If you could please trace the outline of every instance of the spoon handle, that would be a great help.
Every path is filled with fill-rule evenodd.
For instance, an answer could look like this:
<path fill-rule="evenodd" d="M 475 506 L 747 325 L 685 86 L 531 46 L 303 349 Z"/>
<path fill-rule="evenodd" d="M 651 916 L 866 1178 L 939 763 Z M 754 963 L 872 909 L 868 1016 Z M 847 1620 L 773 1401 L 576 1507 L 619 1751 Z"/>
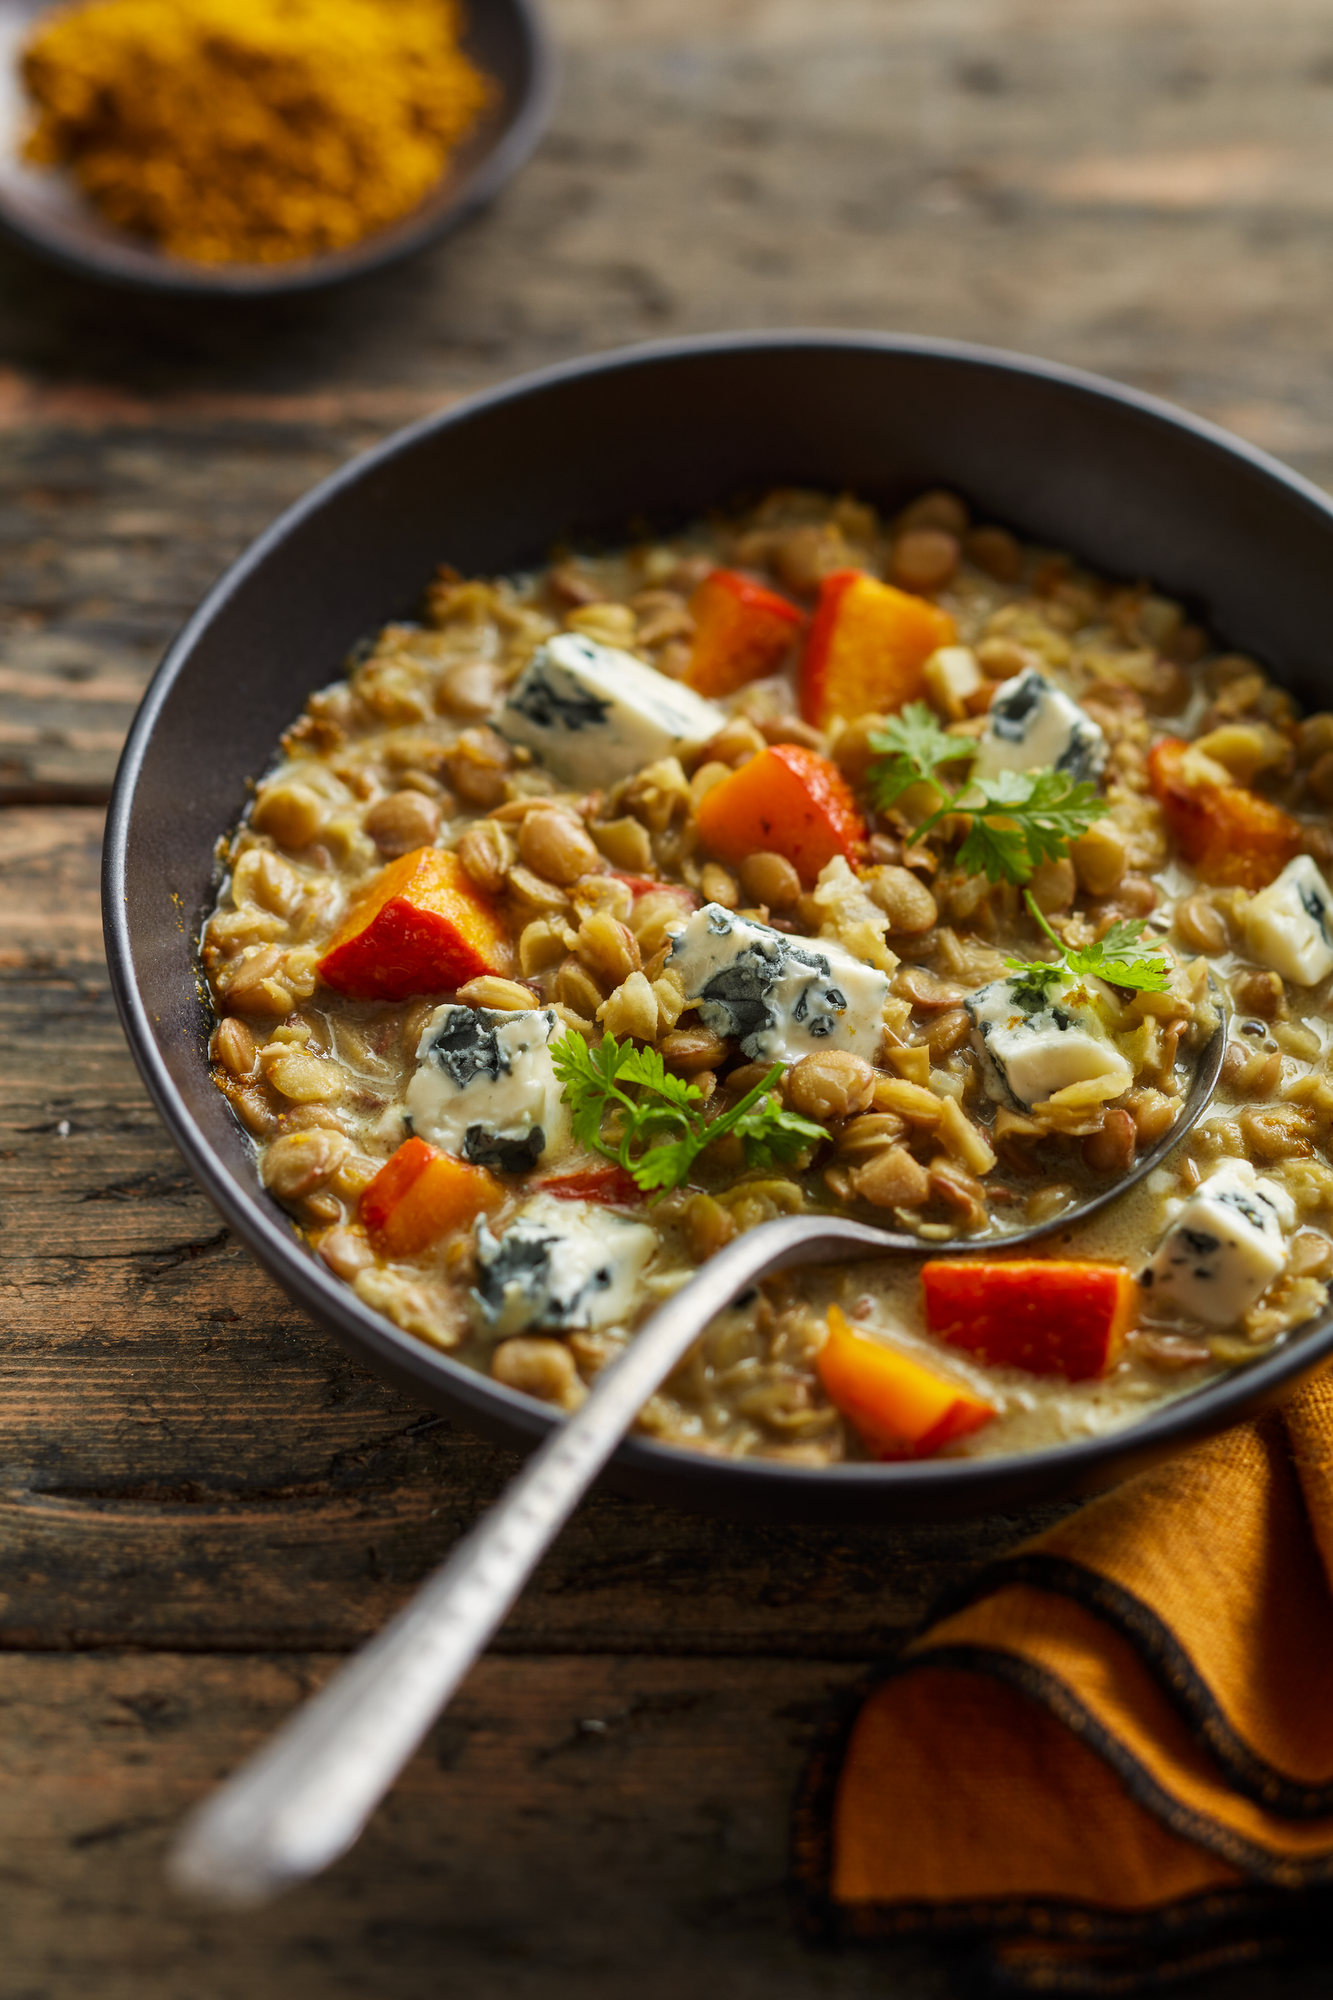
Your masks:
<path fill-rule="evenodd" d="M 602 1372 L 581 1408 L 556 1427 L 495 1505 L 401 1612 L 191 1817 L 170 1859 L 176 1884 L 221 1903 L 256 1903 L 325 1867 L 353 1844 L 369 1816 L 505 1616 L 540 1558 L 617 1446 L 639 1411 L 714 1315 L 755 1279 L 795 1258 L 845 1253 L 842 1242 L 823 1250 L 828 1224 L 793 1218 L 751 1230 L 728 1246 L 650 1319 L 613 1365 Z"/>

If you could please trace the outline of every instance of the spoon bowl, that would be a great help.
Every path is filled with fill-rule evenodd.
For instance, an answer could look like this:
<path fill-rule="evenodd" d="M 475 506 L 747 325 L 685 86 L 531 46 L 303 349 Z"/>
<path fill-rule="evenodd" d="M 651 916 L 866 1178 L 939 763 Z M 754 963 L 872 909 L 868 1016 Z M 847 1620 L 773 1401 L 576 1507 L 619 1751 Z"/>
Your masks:
<path fill-rule="evenodd" d="M 791 1244 L 798 1247 L 785 1261 L 768 1263 L 749 1280 L 801 1263 L 834 1261 L 851 1249 L 867 1256 L 894 1251 L 934 1257 L 1007 1253 L 1089 1219 L 1115 1202 L 1159 1165 L 1195 1126 L 1215 1094 L 1227 1042 L 1225 1003 L 1215 978 L 1209 982 L 1219 1014 L 1218 1026 L 1198 1053 L 1182 1110 L 1172 1125 L 1150 1148 L 1138 1155 L 1128 1172 L 1041 1222 L 980 1236 L 927 1242 L 909 1230 L 895 1231 L 830 1216 L 801 1216 L 778 1219 L 746 1234 L 743 1242 L 762 1235 L 766 1241 L 777 1241 L 773 1232 L 789 1231 Z M 715 1267 L 715 1258 L 688 1288 L 692 1292 Z M 713 1308 L 720 1311 L 735 1295 L 735 1291 Z M 826 1255 L 820 1248 L 827 1232 L 829 1245 Z"/>

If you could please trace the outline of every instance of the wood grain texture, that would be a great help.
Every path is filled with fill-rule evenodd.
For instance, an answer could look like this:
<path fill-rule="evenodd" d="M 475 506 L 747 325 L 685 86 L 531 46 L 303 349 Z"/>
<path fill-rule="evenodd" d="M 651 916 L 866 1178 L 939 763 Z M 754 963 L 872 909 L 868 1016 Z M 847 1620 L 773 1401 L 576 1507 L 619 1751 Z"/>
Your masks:
<path fill-rule="evenodd" d="M 459 1991 L 473 2000 L 673 2000 L 701 1977 L 736 2000 L 926 2000 L 968 1988 L 945 1953 L 815 1957 L 794 1941 L 783 1903 L 787 1798 L 824 1697 L 911 1626 L 939 1590 L 1044 1517 L 911 1532 L 766 1530 L 699 1520 L 600 1495 L 580 1510 L 446 1720 L 357 1850 L 328 1877 L 259 1917 L 221 1918 L 163 1899 L 159 1858 L 178 1813 L 410 1591 L 509 1475 L 511 1460 L 376 1383 L 293 1308 L 228 1237 L 177 1161 L 135 1077 L 109 1001 L 96 912 L 98 812 L 132 708 L 164 644 L 226 562 L 307 484 L 392 427 L 517 369 L 648 336 L 752 325 L 888 326 L 1009 345 L 1111 373 L 1211 415 L 1333 485 L 1327 236 L 1333 201 L 1333 30 L 1321 0 L 1082 0 L 1078 9 L 989 0 L 548 0 L 564 57 L 564 93 L 549 140 L 500 203 L 455 239 L 373 284 L 294 301 L 208 307 L 100 293 L 0 248 L 0 802 L 0 1202 L 4 1219 L 0 1374 L 0 2000 L 299 2000 Z M 1328 1967 L 1200 1981 L 1204 2000 L 1323 1994 Z"/>
<path fill-rule="evenodd" d="M 116 1021 L 104 973 L 81 959 L 96 931 L 97 812 L 49 807 L 0 815 L 13 961 L 0 978 L 0 1186 L 10 1247 L 4 1274 L 7 1337 L 0 1364 L 0 1646 L 311 1647 L 349 1646 L 377 1627 L 499 1489 L 514 1461 L 382 1387 L 306 1319 L 229 1237 L 175 1155 L 139 1084 Z M 916 1621 L 940 1585 L 993 1544 L 994 1522 L 904 1533 L 769 1530 L 702 1521 L 605 1496 L 583 1509 L 504 1630 L 504 1648 L 772 1653 L 863 1660 Z M 50 952 L 53 935 L 70 940 L 68 957 Z"/>
<path fill-rule="evenodd" d="M 739 326 L 838 325 L 919 330 L 1009 346 L 1106 371 L 1218 418 L 1322 480 L 1333 480 L 1333 380 L 1327 366 L 1326 234 L 1333 209 L 1333 36 L 1322 1 L 1104 0 L 1072 10 L 990 0 L 552 0 L 565 60 L 563 97 L 549 139 L 493 211 L 452 240 L 373 283 L 294 301 L 197 303 L 96 293 L 5 248 L 0 261 L 0 799 L 104 799 L 129 711 L 165 640 L 220 567 L 288 500 L 358 445 L 468 389 L 528 366 L 644 337 Z"/>
<path fill-rule="evenodd" d="M 790 1927 L 784 1883 L 788 1801 L 813 1728 L 831 1694 L 920 1617 L 934 1592 L 1028 1523 L 988 1522 L 919 1532 L 768 1530 L 700 1520 L 603 1495 L 582 1510 L 355 1854 L 272 1911 L 239 1919 L 195 1910 L 164 1895 L 161 1856 L 181 1813 L 395 1606 L 500 1488 L 512 1461 L 382 1387 L 297 1312 L 227 1235 L 183 1172 L 134 1075 L 97 963 L 90 958 L 99 813 L 46 807 L 0 817 L 10 924 L 0 983 L 0 1191 L 5 1233 L 5 1337 L 0 1366 L 0 2000 L 59 2000 L 90 1987 L 104 2000 L 321 2000 L 326 1993 L 434 1995 L 442 1977 L 475 1999 L 674 1996 L 702 1959 L 740 2000 L 820 1994 L 855 2000 L 879 1990 L 880 1960 L 812 1957 Z M 944 1991 L 948 1956 L 904 1947 L 890 1954 L 896 1993 L 927 2000 Z"/>
<path fill-rule="evenodd" d="M 9 2000 L 91 1992 L 100 2000 L 328 1999 L 331 1994 L 433 2000 L 443 1991 L 484 2000 L 673 2000 L 701 1985 L 732 2000 L 937 2000 L 978 1991 L 956 1952 L 903 1944 L 883 1953 L 826 1954 L 805 1949 L 793 1935 L 786 1882 L 786 1809 L 818 1719 L 843 1674 L 825 1663 L 605 1658 L 485 1659 L 350 1856 L 272 1909 L 240 1916 L 203 1911 L 160 1890 L 162 1854 L 178 1817 L 330 1670 L 327 1655 L 233 1661 L 162 1654 L 0 1657 L 0 1826 L 7 1917 L 0 1991 Z M 1261 1994 L 1323 2000 L 1326 1968 L 1218 1976 L 1189 1987 L 1209 2000 L 1254 2000 Z"/>
<path fill-rule="evenodd" d="M 14 1857 L 0 1990 L 10 2000 L 86 1989 L 102 2000 L 148 2000 L 205 1993 L 220 2000 L 393 1993 L 403 2000 L 431 2000 L 443 1990 L 482 2000 L 618 2000 L 630 1990 L 648 2000 L 674 2000 L 706 1966 L 709 1986 L 738 2000 L 860 2000 L 883 1990 L 883 1968 L 873 1957 L 823 1958 L 802 1950 L 789 1929 L 784 1885 L 786 1804 L 815 1719 L 839 1675 L 818 1663 L 488 1659 L 477 1670 L 356 1851 L 326 1876 L 265 1913 L 219 1917 L 155 1893 L 167 1836 L 180 1813 L 329 1671 L 327 1656 L 223 1663 L 158 1654 L 149 1658 L 0 1658 L 0 1838 Z M 942 1968 L 931 1954 L 896 1952 L 894 1993 L 927 2000 L 942 1991 Z M 126 1909 L 142 1907 L 149 1884 L 155 1920 L 127 1935 Z"/>

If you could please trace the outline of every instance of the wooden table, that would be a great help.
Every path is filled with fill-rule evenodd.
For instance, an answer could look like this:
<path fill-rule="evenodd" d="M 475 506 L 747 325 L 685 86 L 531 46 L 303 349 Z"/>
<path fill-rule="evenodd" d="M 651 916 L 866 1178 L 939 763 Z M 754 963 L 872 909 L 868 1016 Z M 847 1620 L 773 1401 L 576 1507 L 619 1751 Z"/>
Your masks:
<path fill-rule="evenodd" d="M 282 1299 L 191 1185 L 146 1100 L 119 1035 L 101 962 L 96 881 L 100 815 L 125 722 L 166 638 L 215 573 L 281 505 L 367 440 L 473 386 L 578 350 L 679 330 L 807 323 L 906 327 L 993 341 L 1104 369 L 1215 415 L 1332 484 L 1333 33 L 1320 0 L 1082 0 L 1078 9 L 981 0 L 557 0 L 565 92 L 552 135 L 523 179 L 465 235 L 373 285 L 266 309 L 209 309 L 102 295 L 6 252 L 0 259 L 0 798 L 0 980 L 7 1307 L 0 1406 L 0 2000 L 310 2000 L 327 1995 L 673 2000 L 701 1975 L 732 2000 L 941 1994 L 951 1975 L 942 1953 L 813 1957 L 790 1934 L 783 1890 L 787 1801 L 820 1705 L 971 1565 L 1039 1524 L 1031 1517 L 912 1532 L 743 1529 L 603 1497 L 588 1502 L 357 1851 L 321 1881 L 244 1920 L 200 1912 L 164 1894 L 159 1859 L 181 1811 L 402 1600 L 510 1474 L 507 1457 L 382 1388 Z M 1269 1976 L 1268 1991 L 1323 1993 L 1317 1969 Z M 1254 1994 L 1253 1977 L 1204 1982 L 1210 2000 Z"/>

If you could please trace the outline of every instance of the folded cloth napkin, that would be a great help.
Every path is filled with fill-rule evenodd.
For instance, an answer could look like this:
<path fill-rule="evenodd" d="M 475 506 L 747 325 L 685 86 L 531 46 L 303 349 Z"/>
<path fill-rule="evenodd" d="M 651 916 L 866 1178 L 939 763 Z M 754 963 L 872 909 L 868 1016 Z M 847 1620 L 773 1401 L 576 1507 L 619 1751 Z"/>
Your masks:
<path fill-rule="evenodd" d="M 978 1938 L 994 1986 L 1053 1992 L 1130 1992 L 1318 1940 L 1333 1955 L 1333 1370 L 1323 1372 L 1282 1406 L 1130 1481 L 972 1578 L 892 1664 L 861 1686 L 813 1759 L 797 1811 L 797 1865 L 809 1928 L 828 1939 L 858 1940 L 928 1933 Z"/>

